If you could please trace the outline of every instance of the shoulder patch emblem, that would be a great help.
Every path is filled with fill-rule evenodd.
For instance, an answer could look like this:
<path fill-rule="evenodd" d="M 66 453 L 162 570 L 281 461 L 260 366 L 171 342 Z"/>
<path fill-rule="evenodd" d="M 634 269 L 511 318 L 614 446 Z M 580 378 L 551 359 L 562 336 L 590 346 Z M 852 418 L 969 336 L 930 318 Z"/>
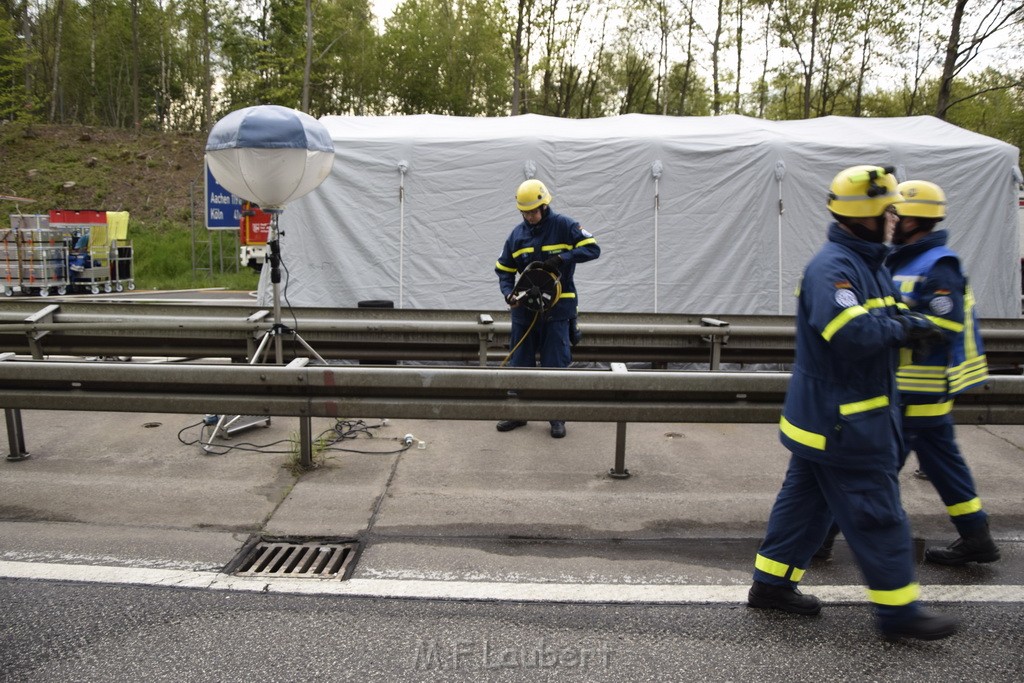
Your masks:
<path fill-rule="evenodd" d="M 588 238 L 593 237 L 592 233 L 591 233 L 587 230 L 584 228 L 580 227 L 580 230 L 583 235 Z"/>
<path fill-rule="evenodd" d="M 938 315 L 943 316 L 948 314 L 953 310 L 954 304 L 952 298 L 948 296 L 939 296 L 934 298 L 933 298 L 929 305 L 929 308 Z"/>
<path fill-rule="evenodd" d="M 849 308 L 858 305 L 859 303 L 855 294 L 850 289 L 837 289 L 835 292 L 834 299 L 837 305 L 843 308 Z"/>

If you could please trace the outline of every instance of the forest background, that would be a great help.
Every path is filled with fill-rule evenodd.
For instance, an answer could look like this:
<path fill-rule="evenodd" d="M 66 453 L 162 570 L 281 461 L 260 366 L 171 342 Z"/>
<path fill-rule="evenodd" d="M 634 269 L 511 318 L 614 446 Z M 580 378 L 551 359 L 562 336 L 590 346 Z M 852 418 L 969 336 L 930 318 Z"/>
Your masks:
<path fill-rule="evenodd" d="M 0 194 L 34 199 L 32 206 L 0 199 L 0 209 L 8 213 L 59 208 L 96 208 L 131 211 L 139 286 L 253 285 L 252 273 L 197 272 L 191 238 L 207 131 L 226 112 L 256 104 L 281 104 L 314 115 L 393 115 L 427 113 L 466 116 L 505 116 L 523 113 L 582 118 L 638 113 L 678 116 L 742 115 L 777 120 L 836 115 L 870 117 L 929 115 L 1024 148 L 1024 0 L 913 0 L 900 4 L 875 0 L 410 0 L 376 6 L 367 0 L 0 0 Z"/>

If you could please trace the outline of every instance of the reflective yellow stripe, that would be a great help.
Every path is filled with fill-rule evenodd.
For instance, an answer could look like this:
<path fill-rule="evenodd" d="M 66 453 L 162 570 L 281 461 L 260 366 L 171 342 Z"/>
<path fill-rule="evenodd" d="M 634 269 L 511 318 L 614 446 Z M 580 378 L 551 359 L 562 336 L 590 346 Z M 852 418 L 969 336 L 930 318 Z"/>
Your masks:
<path fill-rule="evenodd" d="M 965 305 L 965 327 L 964 336 L 965 356 L 969 359 L 979 357 L 979 352 L 975 335 L 973 311 L 975 304 L 972 289 L 968 284 L 965 289 L 964 303 Z"/>
<path fill-rule="evenodd" d="M 856 305 L 846 309 L 827 324 L 821 336 L 827 341 L 830 341 L 833 336 L 846 324 L 852 319 L 861 315 L 868 313 L 867 309 L 860 305 Z"/>
<path fill-rule="evenodd" d="M 532 253 L 536 250 L 532 247 L 527 247 L 517 251 L 512 254 L 513 259 L 518 257 L 524 254 Z"/>
<path fill-rule="evenodd" d="M 568 244 L 554 244 L 552 245 L 545 245 L 541 247 L 542 252 L 561 251 L 567 251 L 572 249 L 572 246 Z"/>
<path fill-rule="evenodd" d="M 881 407 L 890 405 L 889 396 L 879 396 L 873 398 L 855 402 L 840 405 L 839 410 L 841 415 L 849 415 L 867 411 Z"/>
<path fill-rule="evenodd" d="M 887 296 L 883 298 L 872 298 L 867 300 L 863 306 L 867 309 L 871 309 L 897 305 L 893 296 Z"/>
<path fill-rule="evenodd" d="M 958 333 L 964 329 L 964 325 L 938 316 L 925 315 L 925 317 L 938 327 Z"/>
<path fill-rule="evenodd" d="M 947 393 L 947 383 L 944 381 L 922 380 L 907 380 L 897 377 L 897 387 L 901 392 L 908 393 L 915 393 L 943 395 Z"/>
<path fill-rule="evenodd" d="M 947 507 L 947 511 L 951 517 L 960 516 L 975 513 L 982 510 L 982 504 L 979 497 L 974 499 Z"/>
<path fill-rule="evenodd" d="M 792 424 L 783 416 L 780 420 L 780 430 L 787 436 L 794 441 L 801 444 L 815 449 L 824 451 L 826 447 L 826 437 L 800 428 Z"/>
<path fill-rule="evenodd" d="M 917 279 L 915 278 L 913 279 L 909 279 L 901 280 L 899 284 L 899 288 L 900 292 L 905 294 L 913 292 Z"/>
<path fill-rule="evenodd" d="M 790 569 L 789 565 L 772 560 L 757 553 L 755 561 L 755 568 L 770 575 L 785 578 Z"/>
<path fill-rule="evenodd" d="M 946 394 L 949 388 L 947 376 L 947 369 L 943 366 L 928 366 L 908 364 L 899 366 L 896 374 L 897 386 L 900 391 L 913 393 Z"/>
<path fill-rule="evenodd" d="M 574 292 L 566 292 L 568 293 L 563 293 L 558 297 L 561 299 L 567 299 L 572 298 L 572 299 L 576 298 L 576 293 Z"/>
<path fill-rule="evenodd" d="M 590 244 L 596 244 L 596 238 L 588 238 L 576 243 L 575 248 L 578 248 Z"/>
<path fill-rule="evenodd" d="M 949 414 L 953 407 L 953 399 L 945 402 L 932 404 L 915 404 L 907 405 L 904 412 L 907 417 L 934 417 Z"/>
<path fill-rule="evenodd" d="M 791 578 L 792 582 L 799 582 L 804 575 L 806 570 L 800 569 L 794 567 L 792 571 Z"/>
<path fill-rule="evenodd" d="M 514 273 L 517 272 L 517 269 L 513 267 L 508 267 L 499 262 L 496 262 L 496 269 L 506 272 Z"/>
<path fill-rule="evenodd" d="M 947 370 L 950 386 L 950 390 L 955 392 L 985 381 L 988 377 L 987 357 L 983 354 L 967 360 L 966 360 L 958 366 Z"/>
<path fill-rule="evenodd" d="M 947 374 L 947 368 L 944 366 L 907 365 L 900 368 L 900 373 L 910 377 L 924 379 L 944 379 Z"/>
<path fill-rule="evenodd" d="M 916 582 L 908 585 L 902 588 L 893 590 L 867 590 L 868 598 L 870 602 L 880 605 L 893 606 L 905 606 L 919 599 L 920 591 L 920 585 Z"/>

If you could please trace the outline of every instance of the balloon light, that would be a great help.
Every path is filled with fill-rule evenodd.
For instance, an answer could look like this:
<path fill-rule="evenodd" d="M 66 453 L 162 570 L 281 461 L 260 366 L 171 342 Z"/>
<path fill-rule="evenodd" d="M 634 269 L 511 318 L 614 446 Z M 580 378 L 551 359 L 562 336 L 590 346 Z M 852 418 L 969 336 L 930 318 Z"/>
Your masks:
<path fill-rule="evenodd" d="M 211 172 L 218 182 L 235 195 L 253 203 L 272 215 L 268 244 L 274 315 L 274 325 L 261 339 L 249 363 L 256 364 L 269 349 L 268 341 L 273 340 L 277 365 L 283 364 L 282 336 L 290 336 L 322 363 L 327 362 L 294 331 L 282 323 L 280 287 L 281 269 L 279 217 L 288 202 L 305 195 L 320 185 L 330 172 L 334 159 L 334 147 L 329 132 L 319 121 L 300 111 L 276 105 L 261 105 L 241 109 L 230 113 L 216 123 L 209 135 L 206 147 L 207 162 Z M 215 434 L 222 429 L 223 416 L 214 429 Z"/>
<path fill-rule="evenodd" d="M 334 146 L 327 128 L 314 118 L 300 111 L 276 105 L 260 105 L 237 110 L 220 119 L 210 132 L 206 147 L 206 156 L 211 172 L 218 182 L 235 195 L 258 205 L 266 212 L 280 213 L 288 202 L 305 195 L 320 185 L 330 173 L 334 159 Z"/>

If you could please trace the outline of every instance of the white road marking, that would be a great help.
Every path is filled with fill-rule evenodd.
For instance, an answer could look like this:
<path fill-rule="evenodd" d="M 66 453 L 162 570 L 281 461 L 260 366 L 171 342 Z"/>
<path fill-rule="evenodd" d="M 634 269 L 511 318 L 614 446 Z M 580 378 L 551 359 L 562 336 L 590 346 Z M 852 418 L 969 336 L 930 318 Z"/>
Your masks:
<path fill-rule="evenodd" d="M 338 579 L 238 577 L 216 572 L 148 568 L 0 561 L 0 578 L 41 580 L 292 594 L 311 594 L 359 597 L 510 602 L 672 604 L 716 604 L 745 603 L 748 585 L 590 584 L 371 579 Z M 1024 585 L 927 585 L 922 587 L 922 599 L 928 602 L 1024 603 Z M 866 603 L 865 588 L 858 585 L 808 585 L 804 590 L 817 596 L 825 603 Z"/>

